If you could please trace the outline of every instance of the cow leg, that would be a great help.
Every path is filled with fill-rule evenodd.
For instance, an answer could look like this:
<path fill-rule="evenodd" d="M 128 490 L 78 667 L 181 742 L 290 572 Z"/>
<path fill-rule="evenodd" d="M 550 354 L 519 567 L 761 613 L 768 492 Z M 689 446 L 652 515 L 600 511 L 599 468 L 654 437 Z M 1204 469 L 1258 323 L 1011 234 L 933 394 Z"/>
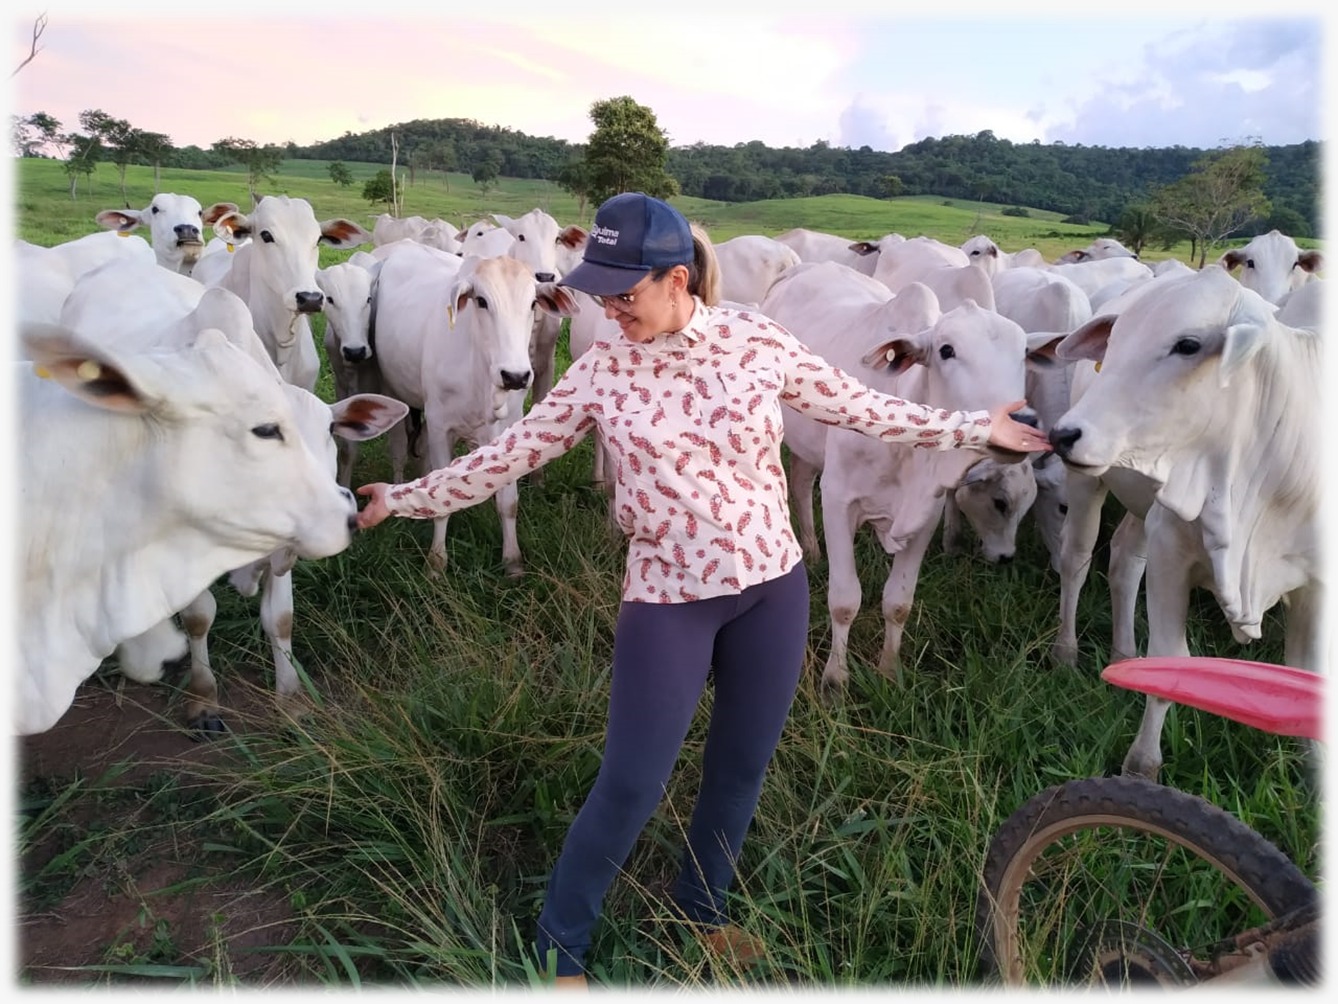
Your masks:
<path fill-rule="evenodd" d="M 1108 575 L 1111 594 L 1113 629 L 1110 662 L 1136 657 L 1138 649 L 1135 634 L 1136 604 L 1147 561 L 1146 532 L 1143 520 L 1130 512 L 1124 516 L 1112 537 Z"/>
<path fill-rule="evenodd" d="M 922 529 L 908 540 L 904 548 L 893 557 L 890 571 L 883 590 L 882 607 L 884 622 L 884 641 L 878 671 L 899 686 L 903 683 L 902 666 L 900 655 L 905 626 L 909 618 L 919 572 L 926 552 L 939 523 L 939 518 L 930 518 Z"/>
<path fill-rule="evenodd" d="M 496 493 L 495 500 L 501 523 L 503 543 L 503 562 L 506 575 L 513 578 L 521 577 L 524 572 L 523 561 L 518 540 L 517 525 L 519 494 L 516 482 L 511 482 Z"/>
<path fill-rule="evenodd" d="M 1317 583 L 1294 590 L 1286 596 L 1284 658 L 1287 665 L 1319 673 L 1324 671 L 1324 661 L 1321 645 L 1322 613 L 1324 609 L 1323 586 Z"/>
<path fill-rule="evenodd" d="M 208 648 L 208 635 L 216 616 L 217 603 L 211 590 L 206 588 L 180 614 L 182 626 L 186 633 L 190 656 L 190 666 L 188 687 L 187 720 L 188 727 L 200 736 L 212 738 L 226 731 L 220 712 L 216 679 L 212 671 Z"/>
<path fill-rule="evenodd" d="M 407 428 L 409 417 L 391 427 L 386 434 L 387 452 L 391 462 L 392 478 L 392 483 L 397 484 L 403 483 L 405 479 L 406 462 L 408 455 L 408 432 Z"/>
<path fill-rule="evenodd" d="M 120 673 L 136 683 L 151 684 L 162 680 L 167 670 L 179 666 L 188 653 L 188 642 L 172 618 L 168 617 L 143 633 L 121 642 L 116 648 L 116 656 Z"/>
<path fill-rule="evenodd" d="M 1148 656 L 1189 656 L 1186 632 L 1194 544 L 1179 530 L 1187 526 L 1159 506 L 1153 506 L 1146 520 L 1148 558 L 1146 571 L 1147 605 L 1149 627 Z M 1156 780 L 1163 762 L 1160 743 L 1161 733 L 1171 702 L 1148 695 L 1139 730 L 1123 761 L 1122 773 L 1140 775 Z"/>
<path fill-rule="evenodd" d="M 271 572 L 265 576 L 262 590 L 260 615 L 262 627 L 270 643 L 275 674 L 276 697 L 281 705 L 295 703 L 301 692 L 299 676 L 292 657 L 292 633 L 294 610 L 294 597 L 291 571 L 277 576 Z"/>
<path fill-rule="evenodd" d="M 799 540 L 805 559 L 816 562 L 821 556 L 816 534 L 814 510 L 814 485 L 822 468 L 801 459 L 797 454 L 790 452 L 790 483 L 795 512 L 799 526 Z"/>
<path fill-rule="evenodd" d="M 842 687 L 848 680 L 848 641 L 850 628 L 859 610 L 861 599 L 861 585 L 856 568 L 854 541 L 859 524 L 855 516 L 855 504 L 832 498 L 823 498 L 825 540 L 828 564 L 828 603 L 831 626 L 831 648 L 821 679 L 823 686 Z"/>
<path fill-rule="evenodd" d="M 1099 532 L 1102 507 L 1107 493 L 1106 487 L 1097 479 L 1070 472 L 1067 478 L 1069 505 L 1061 536 L 1061 579 L 1058 635 L 1051 649 L 1051 658 L 1059 665 L 1076 667 L 1078 654 L 1076 627 L 1079 596 L 1088 573 Z"/>

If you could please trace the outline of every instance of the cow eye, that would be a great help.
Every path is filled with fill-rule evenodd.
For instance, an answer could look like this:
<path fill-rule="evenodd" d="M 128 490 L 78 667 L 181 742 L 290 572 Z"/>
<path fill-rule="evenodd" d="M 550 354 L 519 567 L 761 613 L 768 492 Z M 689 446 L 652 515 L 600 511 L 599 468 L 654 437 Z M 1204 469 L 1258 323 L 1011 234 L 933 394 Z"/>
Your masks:
<path fill-rule="evenodd" d="M 1070 507 L 1066 504 L 1062 504 L 1058 507 L 1061 515 L 1067 516 Z"/>
<path fill-rule="evenodd" d="M 274 243 L 274 236 L 267 230 L 263 230 L 259 235 L 262 241 L 266 243 Z"/>
<path fill-rule="evenodd" d="M 955 349 L 950 345 L 942 345 L 939 350 L 940 359 L 947 360 L 955 357 Z"/>
<path fill-rule="evenodd" d="M 527 239 L 526 238 L 524 234 L 519 234 L 521 235 L 517 235 L 517 240 L 523 242 Z"/>
<path fill-rule="evenodd" d="M 274 423 L 269 423 L 256 426 L 251 431 L 257 437 L 263 439 L 276 439 L 280 441 L 284 441 L 284 436 L 278 424 Z"/>
<path fill-rule="evenodd" d="M 1171 351 L 1174 354 L 1189 356 L 1196 354 L 1200 351 L 1201 344 L 1198 339 L 1190 337 L 1183 337 L 1178 339 L 1173 345 Z"/>
<path fill-rule="evenodd" d="M 325 299 L 328 305 L 332 306 L 336 305 L 335 299 L 332 295 L 326 294 Z"/>
<path fill-rule="evenodd" d="M 150 206 L 150 212 L 156 215 L 160 212 L 159 208 L 155 205 Z"/>
<path fill-rule="evenodd" d="M 486 299 L 479 295 L 476 299 L 477 306 L 481 309 L 487 309 L 488 305 Z"/>
<path fill-rule="evenodd" d="M 1247 268 L 1253 269 L 1255 266 L 1253 259 L 1247 259 L 1245 264 Z"/>

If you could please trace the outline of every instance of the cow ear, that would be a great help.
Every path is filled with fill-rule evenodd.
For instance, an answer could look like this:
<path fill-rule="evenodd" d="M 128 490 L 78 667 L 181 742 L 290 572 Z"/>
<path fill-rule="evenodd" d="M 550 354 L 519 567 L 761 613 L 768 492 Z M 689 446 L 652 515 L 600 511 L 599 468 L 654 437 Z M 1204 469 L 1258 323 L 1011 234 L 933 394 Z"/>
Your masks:
<path fill-rule="evenodd" d="M 142 220 L 141 215 L 138 211 L 122 210 L 104 210 L 95 215 L 95 222 L 104 228 L 126 234 L 131 232 L 141 224 Z"/>
<path fill-rule="evenodd" d="M 201 212 L 201 216 L 203 224 L 212 226 L 224 215 L 230 213 L 239 213 L 241 209 L 233 202 L 217 202 Z"/>
<path fill-rule="evenodd" d="M 1323 253 L 1317 250 L 1309 250 L 1301 253 L 1298 258 L 1298 264 L 1305 271 L 1312 274 L 1321 271 L 1323 267 Z"/>
<path fill-rule="evenodd" d="M 1221 356 L 1219 376 L 1219 386 L 1224 388 L 1229 385 L 1232 375 L 1259 350 L 1268 336 L 1272 306 L 1251 291 L 1242 288 L 1227 322 Z"/>
<path fill-rule="evenodd" d="M 405 403 L 381 394 L 366 393 L 352 396 L 330 405 L 332 419 L 331 430 L 333 434 L 350 441 L 365 441 L 379 436 L 391 428 L 408 414 L 409 408 Z"/>
<path fill-rule="evenodd" d="M 864 364 L 877 369 L 888 367 L 892 375 L 899 375 L 917 363 L 923 363 L 926 359 L 924 333 L 917 336 L 898 336 L 873 348 L 861 360 Z"/>
<path fill-rule="evenodd" d="M 1057 347 L 1067 335 L 1063 333 L 1047 332 L 1026 332 L 1027 344 L 1026 360 L 1028 365 L 1043 370 L 1063 365 L 1056 352 Z"/>
<path fill-rule="evenodd" d="M 214 221 L 213 228 L 216 235 L 225 242 L 231 244 L 236 244 L 252 235 L 252 227 L 247 215 L 237 210 L 224 213 Z"/>
<path fill-rule="evenodd" d="M 1055 356 L 1064 361 L 1091 360 L 1099 363 L 1103 360 L 1109 336 L 1118 315 L 1108 314 L 1092 318 L 1065 337 L 1054 347 Z"/>
<path fill-rule="evenodd" d="M 859 241 L 853 243 L 848 246 L 848 250 L 860 255 L 865 256 L 875 253 L 879 251 L 879 246 L 867 241 Z"/>
<path fill-rule="evenodd" d="M 353 221 L 343 218 L 335 218 L 321 222 L 320 242 L 339 250 L 347 250 L 371 242 L 372 236 L 368 231 Z"/>
<path fill-rule="evenodd" d="M 584 246 L 588 239 L 588 232 L 577 225 L 569 225 L 559 233 L 557 241 L 572 251 Z"/>
<path fill-rule="evenodd" d="M 569 317 L 574 316 L 580 312 L 580 308 L 574 297 L 570 295 L 565 288 L 553 283 L 537 283 L 536 288 L 536 304 L 547 313 L 562 317 Z"/>
<path fill-rule="evenodd" d="M 52 379 L 82 400 L 99 408 L 127 414 L 142 414 L 152 409 L 159 396 L 145 390 L 124 365 L 99 346 L 85 343 L 73 331 L 57 325 L 30 324 L 24 326 L 21 335 L 25 354 L 32 360 L 35 373 L 40 377 Z"/>
<path fill-rule="evenodd" d="M 1244 264 L 1246 257 L 1240 249 L 1234 249 L 1226 252 L 1221 255 L 1217 263 L 1229 272 Z"/>

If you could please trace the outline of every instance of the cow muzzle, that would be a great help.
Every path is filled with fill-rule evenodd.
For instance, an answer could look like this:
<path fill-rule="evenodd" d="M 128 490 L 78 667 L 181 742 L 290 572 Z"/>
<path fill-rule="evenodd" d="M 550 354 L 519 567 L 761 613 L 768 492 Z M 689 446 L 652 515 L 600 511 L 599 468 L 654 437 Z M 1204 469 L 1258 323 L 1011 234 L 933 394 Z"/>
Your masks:
<path fill-rule="evenodd" d="M 312 314 L 321 312 L 323 308 L 323 294 L 319 292 L 300 291 L 295 294 L 296 309 L 298 313 Z"/>
<path fill-rule="evenodd" d="M 527 370 L 522 372 L 502 370 L 499 373 L 501 387 L 507 391 L 519 391 L 528 388 L 531 377 L 531 371 Z"/>

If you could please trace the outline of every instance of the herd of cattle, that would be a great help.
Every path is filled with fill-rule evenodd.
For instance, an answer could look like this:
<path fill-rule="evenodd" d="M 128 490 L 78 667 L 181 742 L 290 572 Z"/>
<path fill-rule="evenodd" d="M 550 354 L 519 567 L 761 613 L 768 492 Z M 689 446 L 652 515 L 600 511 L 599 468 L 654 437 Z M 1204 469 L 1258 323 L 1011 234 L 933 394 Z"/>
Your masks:
<path fill-rule="evenodd" d="M 445 464 L 460 442 L 490 441 L 551 389 L 560 323 L 567 317 L 573 358 L 618 329 L 586 295 L 555 284 L 581 255 L 587 232 L 538 210 L 469 225 L 380 215 L 370 231 L 348 219 L 319 220 L 304 199 L 263 197 L 252 211 L 161 193 L 142 211 L 106 210 L 95 218 L 106 229 L 48 249 L 19 240 L 21 601 L 17 732 L 43 732 L 62 718 L 80 685 L 112 652 L 130 679 L 155 681 L 171 663 L 189 660 L 188 724 L 205 732 L 222 728 L 206 643 L 216 606 L 210 588 L 224 574 L 247 596 L 258 591 L 281 701 L 299 691 L 292 654 L 294 561 L 335 555 L 351 543 L 356 505 L 350 490 L 359 441 L 386 434 L 394 480 L 404 480 L 415 437 L 426 437 L 425 470 Z M 742 236 L 715 245 L 727 305 L 761 311 L 873 388 L 947 409 L 979 409 L 1025 396 L 1056 449 L 1011 463 L 974 452 L 909 450 L 785 414 L 791 486 L 802 548 L 816 557 L 813 487 L 821 492 L 833 641 L 823 681 L 846 680 L 847 635 L 862 599 L 854 561 L 855 531 L 868 522 L 894 561 L 881 599 L 886 635 L 879 669 L 894 677 L 921 561 L 940 524 L 947 549 L 961 547 L 965 520 L 991 561 L 1011 558 L 1020 519 L 1032 512 L 1062 584 L 1055 660 L 1077 661 L 1077 602 L 1095 547 L 1104 499 L 1112 492 L 1126 513 L 1111 544 L 1112 658 L 1134 656 L 1134 600 L 1146 578 L 1150 654 L 1185 655 L 1189 590 L 1211 588 L 1238 641 L 1259 637 L 1265 611 L 1286 602 L 1286 662 L 1323 670 L 1319 456 L 1321 256 L 1274 230 L 1199 271 L 1172 260 L 1150 268 L 1112 238 L 1048 263 L 1035 249 L 1006 253 L 984 235 L 956 247 L 924 236 L 861 241 L 795 229 L 778 237 Z M 1124 770 L 1156 775 L 1166 703 L 1152 698 Z M 497 494 L 506 572 L 523 573 L 515 485 Z M 321 363 L 309 318 L 321 311 L 335 403 L 314 394 Z M 427 557 L 429 575 L 445 569 L 446 518 L 437 519 Z M 617 476 L 616 460 L 596 446 L 595 482 Z M 319 268 L 320 245 L 353 251 L 342 263 Z"/>

